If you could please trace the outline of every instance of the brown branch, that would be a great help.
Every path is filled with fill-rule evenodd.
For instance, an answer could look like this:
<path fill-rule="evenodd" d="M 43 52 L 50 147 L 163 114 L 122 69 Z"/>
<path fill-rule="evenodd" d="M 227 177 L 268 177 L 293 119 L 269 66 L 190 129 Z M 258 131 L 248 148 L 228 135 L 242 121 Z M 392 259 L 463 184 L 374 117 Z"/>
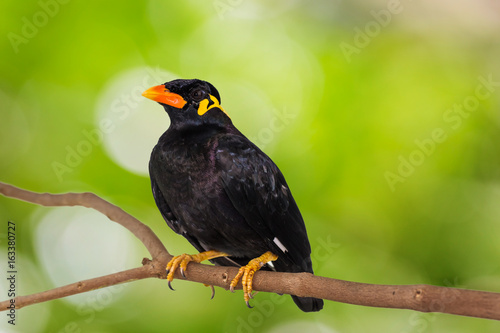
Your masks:
<path fill-rule="evenodd" d="M 44 206 L 81 206 L 94 209 L 105 215 L 111 220 L 123 226 L 133 233 L 145 246 L 153 258 L 160 256 L 161 254 L 168 253 L 164 246 L 153 231 L 147 226 L 117 206 L 112 204 L 92 193 L 71 193 L 59 194 L 37 193 L 18 188 L 14 186 L 0 182 L 0 193 L 5 196 Z"/>
<path fill-rule="evenodd" d="M 255 274 L 253 285 L 255 290 L 275 293 L 314 297 L 340 302 L 366 306 L 390 308 L 409 309 L 424 312 L 438 312 L 459 315 L 500 320 L 500 293 L 487 292 L 426 285 L 380 285 L 360 283 L 315 276 L 308 273 L 286 273 L 261 271 Z M 16 308 L 60 298 L 108 286 L 151 277 L 165 279 L 165 264 L 172 258 L 151 229 L 119 208 L 90 193 L 75 194 L 71 193 L 57 195 L 47 194 L 39 194 L 17 188 L 0 182 L 0 194 L 47 206 L 68 206 L 79 205 L 96 209 L 134 233 L 144 244 L 152 255 L 153 260 L 144 259 L 142 267 L 83 281 L 35 294 L 15 298 Z M 237 272 L 237 268 L 205 265 L 190 263 L 187 272 L 187 280 L 221 287 L 227 290 L 232 278 Z M 0 311 L 5 311 L 11 301 L 7 300 L 0 303 Z M 175 278 L 181 278 L 177 272 Z M 241 289 L 241 284 L 236 287 Z"/>
<path fill-rule="evenodd" d="M 44 302 L 69 296 L 94 290 L 118 284 L 132 281 L 151 277 L 150 267 L 146 266 L 140 267 L 120 272 L 96 278 L 85 280 L 46 291 L 24 296 L 15 297 L 15 307 L 18 309 L 30 305 Z M 6 301 L 0 302 L 0 311 L 5 311 L 11 302 L 8 300 Z"/>

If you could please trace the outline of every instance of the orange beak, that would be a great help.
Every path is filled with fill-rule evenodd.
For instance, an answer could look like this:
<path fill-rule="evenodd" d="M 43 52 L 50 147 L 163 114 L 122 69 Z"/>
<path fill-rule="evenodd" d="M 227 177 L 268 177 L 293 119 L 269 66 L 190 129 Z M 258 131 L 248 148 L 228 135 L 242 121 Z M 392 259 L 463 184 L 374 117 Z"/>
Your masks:
<path fill-rule="evenodd" d="M 181 109 L 186 103 L 186 102 L 180 95 L 173 93 L 166 89 L 164 85 L 158 85 L 148 89 L 142 93 L 142 97 L 143 96 L 157 102 L 171 106 Z"/>

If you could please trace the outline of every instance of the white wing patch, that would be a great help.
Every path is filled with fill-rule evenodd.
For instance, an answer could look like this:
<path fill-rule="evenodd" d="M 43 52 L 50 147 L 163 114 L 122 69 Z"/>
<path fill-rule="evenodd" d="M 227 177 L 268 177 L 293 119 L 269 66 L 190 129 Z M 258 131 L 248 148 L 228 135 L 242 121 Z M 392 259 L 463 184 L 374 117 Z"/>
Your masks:
<path fill-rule="evenodd" d="M 273 241 L 284 253 L 288 252 L 287 248 L 283 245 L 277 237 L 276 236 L 273 240 Z"/>

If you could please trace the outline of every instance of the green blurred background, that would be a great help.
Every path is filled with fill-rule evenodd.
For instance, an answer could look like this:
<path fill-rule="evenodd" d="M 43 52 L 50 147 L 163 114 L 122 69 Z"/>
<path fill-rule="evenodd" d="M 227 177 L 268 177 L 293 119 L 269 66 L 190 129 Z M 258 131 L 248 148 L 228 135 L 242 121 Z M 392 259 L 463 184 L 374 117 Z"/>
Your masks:
<path fill-rule="evenodd" d="M 500 5 L 490 0 L 430 1 L 226 1 L 23 1 L 1 1 L 0 44 L 1 59 L 0 98 L 0 181 L 39 192 L 91 191 L 117 204 L 153 228 L 171 253 L 194 252 L 189 243 L 169 230 L 154 205 L 146 170 L 150 151 L 170 121 L 160 106 L 139 96 L 145 88 L 176 78 L 200 78 L 215 84 L 235 125 L 272 157 L 285 175 L 305 219 L 311 241 L 315 274 L 360 282 L 390 284 L 431 284 L 500 292 Z M 217 288 L 215 300 L 210 300 L 210 290 L 198 284 L 174 280 L 175 293 L 169 290 L 165 281 L 149 279 L 20 309 L 15 327 L 8 325 L 6 315 L 0 316 L 0 330 L 7 332 L 305 332 L 499 332 L 499 322 L 447 315 L 362 307 L 326 301 L 324 310 L 315 314 L 299 312 L 289 297 L 258 293 L 253 311 L 245 308 L 241 292 L 233 294 Z M 27 294 L 137 266 L 148 253 L 126 230 L 85 208 L 44 208 L 1 197 L 1 264 L 5 268 L 7 220 L 17 222 L 18 293 Z M 0 285 L 0 299 L 7 299 L 5 278 Z M 443 298 L 438 306 L 445 307 L 449 299 Z"/>

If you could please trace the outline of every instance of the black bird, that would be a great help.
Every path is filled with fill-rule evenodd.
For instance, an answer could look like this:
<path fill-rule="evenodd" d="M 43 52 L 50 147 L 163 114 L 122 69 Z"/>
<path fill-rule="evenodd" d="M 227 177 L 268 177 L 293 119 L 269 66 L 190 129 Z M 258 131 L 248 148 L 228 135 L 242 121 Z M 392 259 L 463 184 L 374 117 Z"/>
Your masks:
<path fill-rule="evenodd" d="M 213 85 L 205 81 L 194 80 L 175 80 L 148 89 L 142 95 L 161 104 L 170 117 L 171 123 L 168 129 L 160 138 L 152 152 L 149 167 L 153 196 L 160 211 L 170 228 L 182 235 L 201 253 L 174 257 L 167 267 L 169 285 L 173 278 L 173 273 L 180 266 L 181 275 L 190 261 L 198 262 L 209 259 L 213 264 L 237 266 L 241 267 L 239 273 L 231 282 L 231 291 L 241 277 L 247 307 L 252 291 L 251 285 L 254 272 L 261 268 L 275 270 L 279 272 L 313 272 L 310 255 L 311 251 L 303 219 L 283 175 L 273 161 L 238 130 L 222 107 L 220 95 Z M 314 298 L 292 296 L 293 300 L 302 311 L 308 312 L 322 310 L 323 300 Z"/>

